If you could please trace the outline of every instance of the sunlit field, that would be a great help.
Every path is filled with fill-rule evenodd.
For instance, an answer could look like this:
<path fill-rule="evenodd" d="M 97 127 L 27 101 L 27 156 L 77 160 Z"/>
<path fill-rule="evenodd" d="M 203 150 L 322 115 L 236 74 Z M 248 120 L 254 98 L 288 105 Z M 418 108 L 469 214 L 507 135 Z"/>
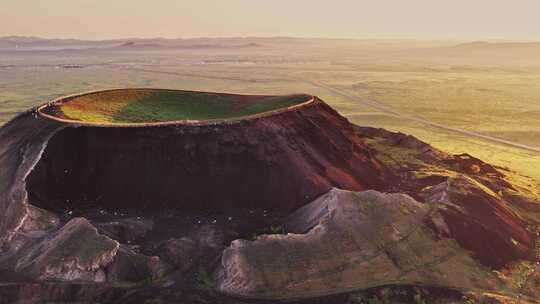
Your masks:
<path fill-rule="evenodd" d="M 120 51 L 38 51 L 0 52 L 0 123 L 4 123 L 22 110 L 63 95 L 100 89 L 133 87 L 160 88 L 258 94 L 283 94 L 306 93 L 319 96 L 355 124 L 386 128 L 414 135 L 441 149 L 454 153 L 468 153 L 499 166 L 540 180 L 540 47 L 536 45 L 488 44 L 462 44 L 455 42 L 311 40 L 264 39 L 257 42 L 258 47 L 243 49 Z"/>

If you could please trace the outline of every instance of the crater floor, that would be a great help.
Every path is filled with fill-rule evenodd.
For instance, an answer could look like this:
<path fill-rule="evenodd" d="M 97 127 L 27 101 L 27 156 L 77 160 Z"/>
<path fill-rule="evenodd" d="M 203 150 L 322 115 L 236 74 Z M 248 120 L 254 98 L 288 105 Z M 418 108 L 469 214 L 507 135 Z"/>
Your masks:
<path fill-rule="evenodd" d="M 173 90 L 145 89 L 120 89 L 89 93 L 76 96 L 55 102 L 52 106 L 48 106 L 43 109 L 44 113 L 63 119 L 95 123 L 147 123 L 192 120 L 203 120 L 228 119 L 259 114 L 289 107 L 307 102 L 312 98 L 307 95 L 268 96 L 264 95 L 248 96 L 241 95 Z"/>

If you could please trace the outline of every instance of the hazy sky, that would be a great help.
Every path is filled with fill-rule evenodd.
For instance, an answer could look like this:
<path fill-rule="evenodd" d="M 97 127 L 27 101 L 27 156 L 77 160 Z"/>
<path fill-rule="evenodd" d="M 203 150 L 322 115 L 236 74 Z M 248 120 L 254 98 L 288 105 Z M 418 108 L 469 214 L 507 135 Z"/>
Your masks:
<path fill-rule="evenodd" d="M 0 36 L 17 35 L 95 39 L 127 37 L 166 37 L 281 36 L 364 38 L 495 39 L 531 39 L 540 40 L 540 0 L 338 0 L 0 0 Z"/>

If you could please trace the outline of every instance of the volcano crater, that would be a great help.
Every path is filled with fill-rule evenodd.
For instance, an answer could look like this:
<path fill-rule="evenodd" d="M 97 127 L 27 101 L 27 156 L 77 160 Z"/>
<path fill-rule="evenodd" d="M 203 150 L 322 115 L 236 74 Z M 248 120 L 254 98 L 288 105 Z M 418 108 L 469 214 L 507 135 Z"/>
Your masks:
<path fill-rule="evenodd" d="M 31 203 L 46 209 L 100 207 L 107 209 L 130 208 L 141 210 L 156 208 L 191 209 L 207 210 L 225 208 L 264 208 L 290 212 L 336 186 L 348 190 L 382 189 L 380 164 L 370 158 L 364 143 L 354 132 L 346 120 L 317 98 L 309 95 L 255 96 L 184 91 L 144 89 L 102 91 L 63 98 L 37 108 L 37 115 L 42 119 L 58 123 L 64 126 L 48 141 L 41 157 L 27 178 L 27 189 Z"/>
<path fill-rule="evenodd" d="M 305 303 L 336 303 L 345 298 L 356 304 L 356 293 L 371 288 L 394 288 L 398 285 L 437 286 L 453 292 L 465 290 L 500 291 L 506 295 L 520 294 L 531 299 L 540 296 L 537 287 L 515 290 L 513 278 L 531 277 L 538 250 L 537 197 L 505 174 L 513 174 L 468 155 L 450 155 L 409 135 L 354 125 L 317 97 L 304 94 L 279 96 L 234 94 L 152 89 L 117 89 L 66 96 L 21 113 L 0 129 L 0 303 L 10 303 L 29 297 L 28 289 L 40 300 L 63 301 L 96 300 L 119 303 L 140 303 L 142 299 L 162 299 L 172 302 L 262 303 L 258 300 L 286 301 L 305 299 Z"/>

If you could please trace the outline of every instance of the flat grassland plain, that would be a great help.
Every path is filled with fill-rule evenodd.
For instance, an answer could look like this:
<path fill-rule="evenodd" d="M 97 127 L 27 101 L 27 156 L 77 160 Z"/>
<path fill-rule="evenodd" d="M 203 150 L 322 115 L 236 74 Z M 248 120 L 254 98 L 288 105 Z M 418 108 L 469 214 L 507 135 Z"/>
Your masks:
<path fill-rule="evenodd" d="M 483 42 L 384 40 L 345 40 L 278 38 L 249 38 L 169 40 L 157 39 L 90 42 L 37 40 L 28 45 L 28 38 L 19 43 L 16 38 L 0 38 L 0 125 L 22 110 L 63 95 L 85 91 L 129 87 L 146 87 L 257 94 L 284 94 L 307 93 L 319 96 L 355 124 L 385 128 L 414 135 L 438 148 L 454 153 L 467 153 L 498 166 L 518 173 L 506 172 L 520 181 L 534 186 L 540 181 L 540 42 Z"/>

